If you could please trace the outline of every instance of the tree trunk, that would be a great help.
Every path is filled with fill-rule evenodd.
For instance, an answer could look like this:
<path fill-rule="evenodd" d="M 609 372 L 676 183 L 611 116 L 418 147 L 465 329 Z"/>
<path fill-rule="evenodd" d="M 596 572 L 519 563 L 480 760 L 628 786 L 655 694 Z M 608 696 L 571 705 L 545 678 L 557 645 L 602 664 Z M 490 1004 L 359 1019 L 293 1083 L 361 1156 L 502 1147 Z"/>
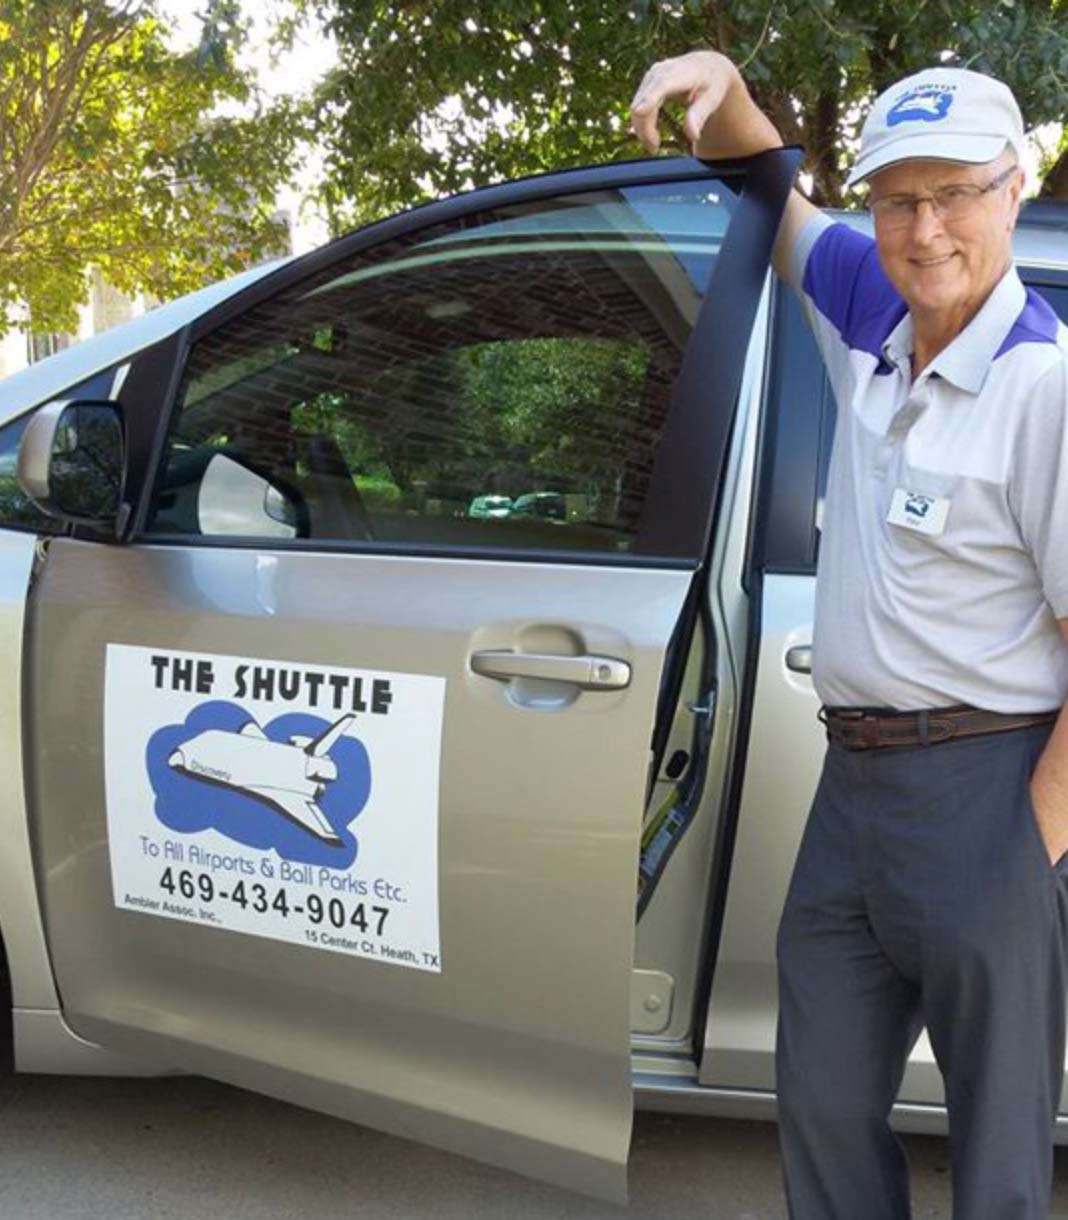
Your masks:
<path fill-rule="evenodd" d="M 800 144 L 804 143 L 800 122 L 789 95 L 778 90 L 764 89 L 752 83 L 749 87 L 755 102 L 773 123 L 786 144 Z"/>
<path fill-rule="evenodd" d="M 843 177 L 838 165 L 838 117 L 839 101 L 837 91 L 824 90 L 818 96 L 814 105 L 805 116 L 808 135 L 808 152 L 814 180 L 813 202 L 822 207 L 841 207 L 843 199 Z"/>
<path fill-rule="evenodd" d="M 732 29 L 729 15 L 723 6 L 719 4 L 711 4 L 708 11 L 709 21 L 708 35 L 710 44 L 713 48 L 724 54 L 729 54 L 732 43 Z"/>
<path fill-rule="evenodd" d="M 1068 145 L 1061 152 L 1056 161 L 1043 180 L 1039 194 L 1042 199 L 1068 199 Z"/>

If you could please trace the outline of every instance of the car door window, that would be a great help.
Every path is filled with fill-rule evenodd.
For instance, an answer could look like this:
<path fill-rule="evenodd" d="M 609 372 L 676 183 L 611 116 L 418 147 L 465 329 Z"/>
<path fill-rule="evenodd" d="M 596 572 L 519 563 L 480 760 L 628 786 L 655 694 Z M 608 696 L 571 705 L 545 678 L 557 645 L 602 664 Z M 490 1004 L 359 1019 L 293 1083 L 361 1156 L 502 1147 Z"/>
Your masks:
<path fill-rule="evenodd" d="M 761 500 L 761 526 L 758 531 L 759 561 L 766 572 L 814 574 L 818 547 L 820 506 L 825 492 L 836 414 L 836 404 L 817 345 L 794 293 L 778 284 L 772 314 L 772 344 L 767 384 L 766 415 L 767 427 L 762 464 L 765 493 Z"/>
<path fill-rule="evenodd" d="M 1068 285 L 1061 283 L 1056 284 L 1052 283 L 1034 282 L 1027 281 L 1029 287 L 1033 288 L 1044 297 L 1062 322 L 1068 323 Z"/>
<path fill-rule="evenodd" d="M 282 545 L 359 543 L 548 552 L 633 553 L 675 376 L 738 199 L 725 180 L 700 180 L 598 191 L 502 208 L 377 246 L 233 319 L 193 345 L 145 527 L 150 535 L 265 540 Z"/>
<path fill-rule="evenodd" d="M 23 490 L 16 476 L 19 446 L 26 427 L 32 416 L 32 412 L 10 422 L 0 429 L 0 527 L 43 533 L 56 533 L 65 531 L 63 523 L 40 510 Z"/>

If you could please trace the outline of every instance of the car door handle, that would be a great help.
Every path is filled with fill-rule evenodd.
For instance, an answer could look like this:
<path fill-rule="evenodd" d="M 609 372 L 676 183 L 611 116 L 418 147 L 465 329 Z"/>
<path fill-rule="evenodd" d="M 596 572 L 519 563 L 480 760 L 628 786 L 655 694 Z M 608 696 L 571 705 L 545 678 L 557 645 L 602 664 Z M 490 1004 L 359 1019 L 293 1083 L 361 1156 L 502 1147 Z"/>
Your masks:
<path fill-rule="evenodd" d="M 812 645 L 800 645 L 789 648 L 785 655 L 785 662 L 788 669 L 794 672 L 806 674 L 812 674 Z"/>
<path fill-rule="evenodd" d="M 480 675 L 504 681 L 520 678 L 540 679 L 567 683 L 589 691 L 605 691 L 622 689 L 630 685 L 631 667 L 627 662 L 612 657 L 586 654 L 579 656 L 515 652 L 511 650 L 485 650 L 471 654 L 470 661 L 472 670 Z"/>

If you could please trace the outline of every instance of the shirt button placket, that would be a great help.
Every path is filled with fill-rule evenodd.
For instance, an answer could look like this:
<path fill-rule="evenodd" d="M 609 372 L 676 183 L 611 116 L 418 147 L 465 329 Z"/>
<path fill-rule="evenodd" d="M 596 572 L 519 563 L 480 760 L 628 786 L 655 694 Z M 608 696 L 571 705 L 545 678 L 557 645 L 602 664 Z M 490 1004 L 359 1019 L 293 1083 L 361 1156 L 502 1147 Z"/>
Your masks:
<path fill-rule="evenodd" d="M 891 420 L 885 435 L 877 445 L 874 467 L 875 473 L 881 478 L 885 478 L 895 458 L 902 449 L 905 441 L 912 428 L 928 406 L 927 388 L 925 384 L 914 389 L 898 409 Z"/>

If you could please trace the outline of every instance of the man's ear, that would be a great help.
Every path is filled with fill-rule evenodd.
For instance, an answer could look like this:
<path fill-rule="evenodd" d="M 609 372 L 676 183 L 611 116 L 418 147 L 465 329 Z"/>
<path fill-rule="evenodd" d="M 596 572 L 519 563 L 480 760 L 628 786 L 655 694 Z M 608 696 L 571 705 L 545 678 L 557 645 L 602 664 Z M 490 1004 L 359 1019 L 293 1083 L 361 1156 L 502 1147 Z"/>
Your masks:
<path fill-rule="evenodd" d="M 1010 180 L 1008 184 L 1009 216 L 1008 231 L 1012 231 L 1016 225 L 1022 203 L 1022 193 L 1024 185 L 1025 177 L 1022 167 L 1017 166 L 1017 171 Z"/>

